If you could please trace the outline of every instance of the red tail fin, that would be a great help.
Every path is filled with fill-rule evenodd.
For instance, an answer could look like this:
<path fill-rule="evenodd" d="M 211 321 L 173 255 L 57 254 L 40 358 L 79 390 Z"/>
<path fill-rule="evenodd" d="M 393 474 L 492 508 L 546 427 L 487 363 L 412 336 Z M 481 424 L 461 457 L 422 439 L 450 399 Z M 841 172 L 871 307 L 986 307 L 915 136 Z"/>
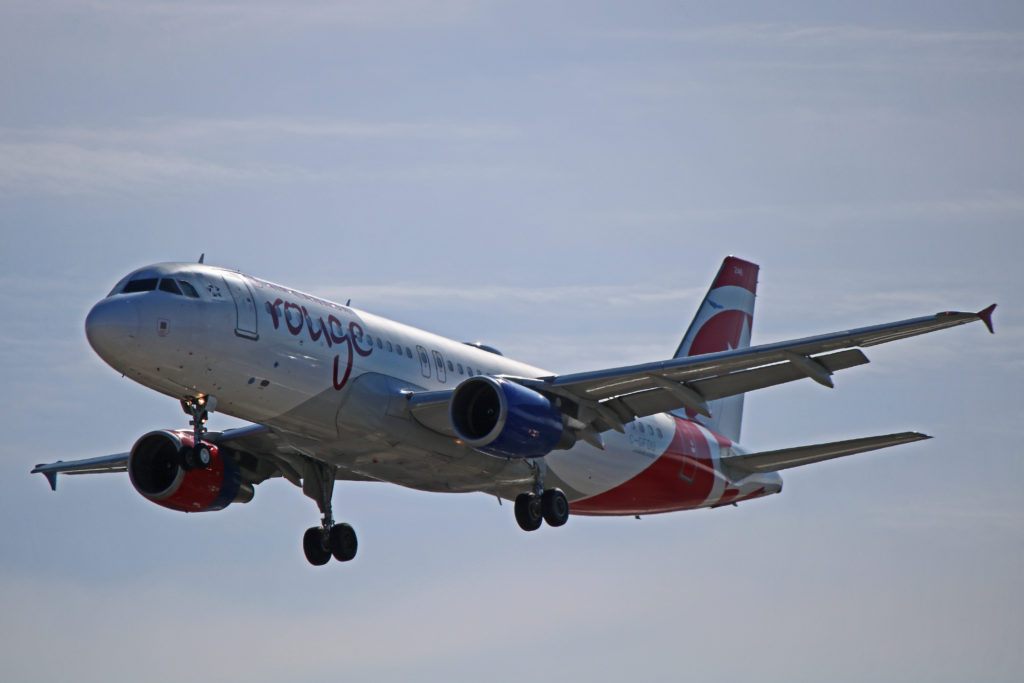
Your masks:
<path fill-rule="evenodd" d="M 729 255 L 724 261 L 674 356 L 678 358 L 749 347 L 759 266 Z M 711 418 L 698 417 L 696 413 L 687 410 L 687 418 L 696 419 L 718 433 L 733 441 L 738 441 L 742 417 L 743 395 L 710 402 Z"/>

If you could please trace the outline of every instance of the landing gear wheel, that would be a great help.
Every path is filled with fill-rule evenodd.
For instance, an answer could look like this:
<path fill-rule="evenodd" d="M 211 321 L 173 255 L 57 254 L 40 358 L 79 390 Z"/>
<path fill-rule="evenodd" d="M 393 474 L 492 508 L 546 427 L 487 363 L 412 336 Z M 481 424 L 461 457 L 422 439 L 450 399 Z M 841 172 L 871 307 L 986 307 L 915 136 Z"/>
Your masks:
<path fill-rule="evenodd" d="M 549 489 L 544 491 L 541 497 L 541 504 L 544 520 L 549 526 L 556 527 L 562 526 L 567 522 L 569 514 L 569 504 L 563 492 L 558 489 Z"/>
<path fill-rule="evenodd" d="M 352 560 L 356 555 L 358 544 L 356 534 L 353 528 L 348 523 L 341 523 L 333 526 L 330 530 L 328 537 L 328 542 L 331 554 L 340 562 L 346 562 Z"/>
<path fill-rule="evenodd" d="M 523 493 L 516 497 L 514 508 L 516 521 L 523 530 L 528 531 L 533 531 L 539 528 L 543 520 L 543 511 L 540 497 L 530 493 Z"/>
<path fill-rule="evenodd" d="M 320 527 L 310 527 L 305 533 L 303 539 L 303 548 L 307 559 L 313 566 L 321 566 L 325 564 L 330 560 L 332 553 L 325 545 L 324 530 Z"/>
<path fill-rule="evenodd" d="M 210 465 L 212 461 L 212 456 L 208 447 L 202 444 L 192 447 L 192 453 L 197 469 L 207 469 Z"/>
<path fill-rule="evenodd" d="M 205 469 L 209 467 L 212 461 L 212 456 L 208 447 L 204 445 L 191 447 L 187 446 L 183 446 L 179 452 L 179 463 L 184 471 L 188 472 L 197 469 Z"/>
<path fill-rule="evenodd" d="M 183 446 L 179 451 L 178 458 L 179 464 L 182 470 L 189 472 L 195 469 L 197 465 L 193 452 L 192 447 L 187 446 Z"/>

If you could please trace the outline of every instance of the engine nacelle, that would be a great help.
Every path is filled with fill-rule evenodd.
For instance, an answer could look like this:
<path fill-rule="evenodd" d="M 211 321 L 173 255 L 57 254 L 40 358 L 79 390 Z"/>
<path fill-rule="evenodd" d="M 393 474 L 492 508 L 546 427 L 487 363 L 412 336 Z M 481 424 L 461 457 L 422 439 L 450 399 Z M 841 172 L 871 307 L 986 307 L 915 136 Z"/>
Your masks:
<path fill-rule="evenodd" d="M 484 453 L 507 458 L 528 458 L 544 456 L 557 447 L 568 447 L 562 440 L 567 438 L 561 411 L 548 397 L 509 380 L 487 376 L 477 376 L 465 380 L 457 386 L 449 402 L 449 418 L 454 431 L 464 443 Z"/>
<path fill-rule="evenodd" d="M 187 512 L 213 511 L 223 509 L 233 502 L 248 502 L 254 495 L 253 487 L 242 480 L 241 472 L 236 462 L 220 453 L 217 446 L 205 442 L 211 453 L 211 462 L 208 468 L 186 471 L 180 466 L 179 453 L 182 448 L 194 446 L 194 437 L 190 431 L 161 430 L 145 434 L 133 445 L 128 462 L 128 470 L 131 481 L 136 490 L 146 498 L 162 506 L 175 510 Z"/>

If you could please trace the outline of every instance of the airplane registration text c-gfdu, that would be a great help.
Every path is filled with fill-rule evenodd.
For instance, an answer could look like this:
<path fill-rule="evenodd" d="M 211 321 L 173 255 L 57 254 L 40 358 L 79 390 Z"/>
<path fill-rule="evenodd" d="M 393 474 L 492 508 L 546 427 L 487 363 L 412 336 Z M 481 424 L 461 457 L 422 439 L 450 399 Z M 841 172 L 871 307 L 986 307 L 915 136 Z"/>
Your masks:
<path fill-rule="evenodd" d="M 481 492 L 513 501 L 516 521 L 526 531 L 565 525 L 570 515 L 642 515 L 733 504 L 781 492 L 783 469 L 928 438 L 914 431 L 757 452 L 739 446 L 744 393 L 804 378 L 832 388 L 834 372 L 869 362 L 862 348 L 980 320 L 991 332 L 994 304 L 976 313 L 950 312 L 752 347 L 751 334 L 759 266 L 730 255 L 723 262 L 673 357 L 647 363 L 561 375 L 507 358 L 491 346 L 456 341 L 231 270 L 201 263 L 162 263 L 132 271 L 89 311 L 85 326 L 89 344 L 107 364 L 130 379 L 181 402 L 189 426 L 144 433 L 126 453 L 35 466 L 55 490 L 58 474 L 127 472 L 134 489 L 154 503 L 183 512 L 212 511 L 253 500 L 256 485 L 276 476 L 290 481 L 317 504 L 322 520 L 303 534 L 305 558 L 314 565 L 354 559 L 358 545 L 354 528 L 333 518 L 332 503 L 335 481 L 378 481 L 434 492 Z M 218 410 L 252 424 L 218 433 L 207 429 L 208 416 Z"/>

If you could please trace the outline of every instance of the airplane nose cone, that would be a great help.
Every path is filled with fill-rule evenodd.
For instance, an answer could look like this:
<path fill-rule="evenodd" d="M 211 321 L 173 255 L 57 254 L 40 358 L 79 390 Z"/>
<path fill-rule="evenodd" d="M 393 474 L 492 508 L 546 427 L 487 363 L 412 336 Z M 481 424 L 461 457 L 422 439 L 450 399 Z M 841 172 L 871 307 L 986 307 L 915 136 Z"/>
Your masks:
<path fill-rule="evenodd" d="M 88 341 L 97 354 L 111 365 L 115 365 L 117 359 L 136 344 L 139 336 L 140 320 L 139 312 L 135 303 L 131 298 L 112 297 L 101 301 L 92 308 L 85 321 L 85 330 Z"/>

